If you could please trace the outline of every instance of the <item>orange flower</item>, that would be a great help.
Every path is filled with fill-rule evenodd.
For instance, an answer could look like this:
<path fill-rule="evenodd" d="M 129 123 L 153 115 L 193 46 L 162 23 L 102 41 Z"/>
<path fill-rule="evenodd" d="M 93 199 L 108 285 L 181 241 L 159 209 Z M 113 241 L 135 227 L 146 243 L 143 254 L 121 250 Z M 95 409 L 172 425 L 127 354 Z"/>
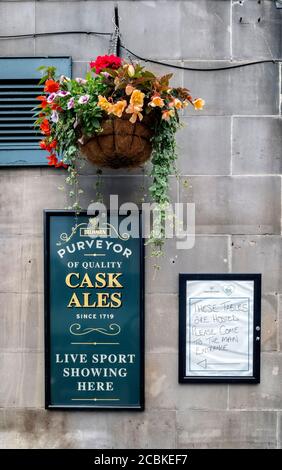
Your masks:
<path fill-rule="evenodd" d="M 133 125 L 136 121 L 138 117 L 141 122 L 143 118 L 143 117 L 142 113 L 138 112 L 140 113 L 133 113 L 130 119 L 129 120 Z"/>
<path fill-rule="evenodd" d="M 100 95 L 98 97 L 98 106 L 103 110 L 107 112 L 108 114 L 112 112 L 112 106 L 113 106 L 107 99 L 107 98 Z"/>
<path fill-rule="evenodd" d="M 177 109 L 181 109 L 183 106 L 182 102 L 178 98 L 174 98 L 169 104 L 169 107 L 173 107 Z"/>
<path fill-rule="evenodd" d="M 111 106 L 111 113 L 118 117 L 121 117 L 123 112 L 127 105 L 127 101 L 125 100 L 121 100 Z"/>
<path fill-rule="evenodd" d="M 47 79 L 45 83 L 44 91 L 48 93 L 56 93 L 59 89 L 59 83 L 58 83 L 52 79 Z"/>
<path fill-rule="evenodd" d="M 125 92 L 127 96 L 130 96 L 134 90 L 134 87 L 130 84 L 128 84 L 125 89 Z"/>
<path fill-rule="evenodd" d="M 152 97 L 150 103 L 149 101 L 149 106 L 154 107 L 161 107 L 161 109 L 164 105 L 165 104 L 163 99 L 161 98 L 159 94 L 154 94 Z"/>
<path fill-rule="evenodd" d="M 198 98 L 193 101 L 194 109 L 197 110 L 202 110 L 205 104 L 205 101 L 203 100 L 204 99 Z"/>
<path fill-rule="evenodd" d="M 141 113 L 143 107 L 145 94 L 143 93 L 139 90 L 135 89 L 131 94 L 130 103 L 126 110 L 126 113 L 131 114 L 132 114 L 132 117 L 128 120 L 132 123 L 135 123 L 138 117 L 140 121 L 144 118 L 143 117 Z"/>
<path fill-rule="evenodd" d="M 40 125 L 40 129 L 43 134 L 49 136 L 51 132 L 49 121 L 46 119 L 44 119 Z"/>
<path fill-rule="evenodd" d="M 43 109 L 47 107 L 48 105 L 47 101 L 46 96 L 44 96 L 40 95 L 42 96 L 37 96 L 36 99 L 42 102 L 40 103 L 39 107 L 41 107 Z"/>
<path fill-rule="evenodd" d="M 175 115 L 175 111 L 172 109 L 170 110 L 166 110 L 162 112 L 162 119 L 168 121 L 169 121 L 171 116 L 172 117 Z"/>
<path fill-rule="evenodd" d="M 143 93 L 139 90 L 135 89 L 131 94 L 130 103 L 132 105 L 136 108 L 140 108 L 139 111 L 141 111 L 144 103 L 144 100 L 145 94 Z"/>

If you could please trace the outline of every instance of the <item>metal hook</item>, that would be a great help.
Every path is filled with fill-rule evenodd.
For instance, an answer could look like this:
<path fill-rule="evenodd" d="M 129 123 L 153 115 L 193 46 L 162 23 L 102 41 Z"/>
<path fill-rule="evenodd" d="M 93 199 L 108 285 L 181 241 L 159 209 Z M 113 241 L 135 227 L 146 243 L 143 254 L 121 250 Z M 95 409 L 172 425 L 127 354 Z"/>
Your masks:
<path fill-rule="evenodd" d="M 120 47 L 121 43 L 120 38 L 119 21 L 118 6 L 116 5 L 114 9 L 114 15 L 112 18 L 112 22 L 114 26 L 114 31 L 111 36 L 109 50 L 109 54 L 114 54 L 119 57 L 120 55 Z"/>

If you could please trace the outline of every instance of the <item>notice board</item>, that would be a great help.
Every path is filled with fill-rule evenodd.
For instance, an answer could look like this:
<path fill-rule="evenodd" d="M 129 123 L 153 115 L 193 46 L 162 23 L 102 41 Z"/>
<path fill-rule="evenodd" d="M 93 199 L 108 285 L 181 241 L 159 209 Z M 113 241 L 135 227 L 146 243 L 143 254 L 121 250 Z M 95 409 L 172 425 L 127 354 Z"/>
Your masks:
<path fill-rule="evenodd" d="M 259 382 L 260 370 L 260 334 L 261 274 L 180 274 L 179 295 L 180 316 L 179 321 L 179 382 L 187 382 Z"/>
<path fill-rule="evenodd" d="M 112 221 L 108 212 L 106 221 L 98 225 L 96 217 L 90 217 L 84 212 L 77 214 L 71 211 L 45 211 L 45 348 L 46 408 L 127 409 L 144 410 L 144 260 L 140 213 L 131 214 L 131 220 L 135 227 L 139 227 L 139 236 L 134 237 L 124 230 L 120 234 L 119 227 L 125 216 L 116 215 Z"/>

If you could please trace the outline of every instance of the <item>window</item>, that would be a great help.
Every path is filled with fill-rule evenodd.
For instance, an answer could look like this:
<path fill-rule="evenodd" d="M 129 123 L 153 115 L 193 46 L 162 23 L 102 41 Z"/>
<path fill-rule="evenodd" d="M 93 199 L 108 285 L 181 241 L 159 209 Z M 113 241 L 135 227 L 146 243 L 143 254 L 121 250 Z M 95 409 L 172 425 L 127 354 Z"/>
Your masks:
<path fill-rule="evenodd" d="M 38 84 L 41 75 L 37 68 L 43 65 L 55 66 L 59 75 L 71 76 L 71 57 L 51 57 L 49 58 L 0 58 L 0 166 L 39 166 L 47 164 L 46 156 L 46 152 L 39 149 L 38 142 L 42 137 L 34 128 L 33 108 L 38 104 L 36 97 L 42 91 Z"/>

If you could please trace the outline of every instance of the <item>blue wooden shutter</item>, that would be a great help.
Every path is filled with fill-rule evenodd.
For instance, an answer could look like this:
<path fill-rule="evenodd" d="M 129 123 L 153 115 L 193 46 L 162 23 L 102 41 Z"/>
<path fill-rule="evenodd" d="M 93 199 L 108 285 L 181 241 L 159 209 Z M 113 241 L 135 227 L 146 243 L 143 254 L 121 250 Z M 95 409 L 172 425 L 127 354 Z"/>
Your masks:
<path fill-rule="evenodd" d="M 49 58 L 0 58 L 0 166 L 39 166 L 47 164 L 46 153 L 39 148 L 38 143 L 42 137 L 33 127 L 34 119 L 32 110 L 38 103 L 35 97 L 41 93 L 41 88 L 37 85 L 41 75 L 37 68 L 43 65 L 56 66 L 58 75 L 62 75 L 71 76 L 71 57 L 51 57 Z"/>

